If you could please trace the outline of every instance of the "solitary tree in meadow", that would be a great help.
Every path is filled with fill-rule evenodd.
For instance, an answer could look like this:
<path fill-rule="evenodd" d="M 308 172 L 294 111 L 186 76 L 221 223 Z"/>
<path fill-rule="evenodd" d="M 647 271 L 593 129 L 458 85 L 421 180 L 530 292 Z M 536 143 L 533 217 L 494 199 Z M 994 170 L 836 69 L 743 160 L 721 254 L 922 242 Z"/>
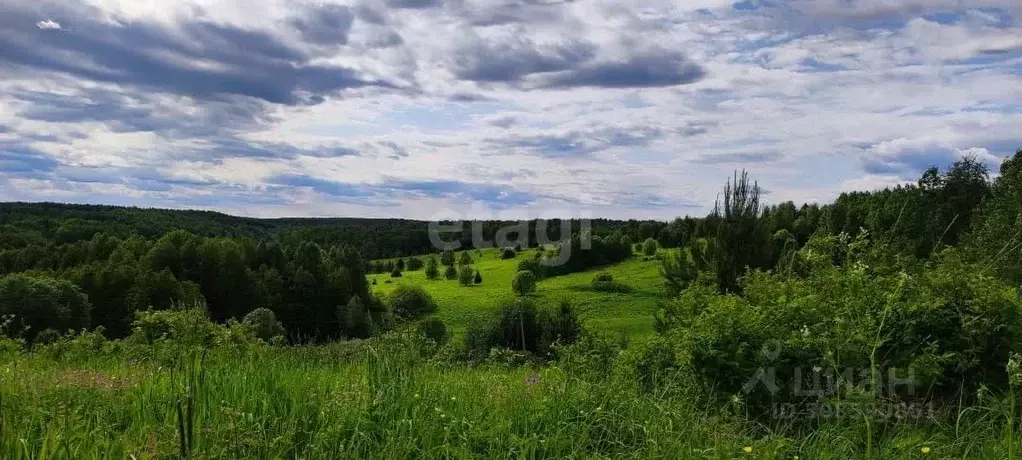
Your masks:
<path fill-rule="evenodd" d="M 426 267 L 424 273 L 427 279 L 434 280 L 438 278 L 440 274 L 439 269 L 439 265 L 435 257 L 430 257 L 426 263 Z"/>
<path fill-rule="evenodd" d="M 459 270 L 458 277 L 459 283 L 464 286 L 470 286 L 473 282 L 475 271 L 471 265 L 462 265 Z"/>

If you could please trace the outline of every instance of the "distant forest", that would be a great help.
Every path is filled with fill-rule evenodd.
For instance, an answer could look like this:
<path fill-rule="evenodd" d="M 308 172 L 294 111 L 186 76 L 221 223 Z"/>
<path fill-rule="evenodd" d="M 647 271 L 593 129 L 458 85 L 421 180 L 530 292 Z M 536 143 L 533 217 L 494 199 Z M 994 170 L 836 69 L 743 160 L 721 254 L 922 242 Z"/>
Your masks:
<path fill-rule="evenodd" d="M 272 309 L 293 337 L 328 339 L 345 335 L 342 310 L 357 296 L 361 308 L 380 308 L 368 289 L 365 273 L 381 268 L 371 260 L 437 253 L 428 235 L 428 222 L 398 219 L 252 219 L 211 212 L 42 203 L 2 203 L 0 215 L 0 315 L 14 315 L 29 337 L 45 329 L 61 330 L 100 327 L 112 338 L 128 334 L 134 311 L 193 303 L 205 304 L 212 319 L 220 321 L 241 317 L 258 307 Z M 841 194 L 834 203 L 823 205 L 786 202 L 767 206 L 734 202 L 737 196 L 759 196 L 730 188 L 749 182 L 736 176 L 722 195 L 724 204 L 705 217 L 681 217 L 670 222 L 593 219 L 590 229 L 592 236 L 615 245 L 636 244 L 653 238 L 662 247 L 694 247 L 704 240 L 725 242 L 729 259 L 717 263 L 723 291 L 736 285 L 736 280 L 747 268 L 773 269 L 785 255 L 804 246 L 814 234 L 855 236 L 865 231 L 894 249 L 892 255 L 922 261 L 942 246 L 970 245 L 971 253 L 988 261 L 1007 282 L 1022 283 L 1022 269 L 1017 250 L 1022 243 L 1022 151 L 1002 164 L 999 175 L 993 181 L 984 165 L 968 157 L 942 171 L 932 167 L 914 184 L 877 191 Z M 487 239 L 512 222 L 486 221 L 481 223 Z M 471 247 L 471 226 L 467 222 L 461 235 L 446 235 L 445 240 L 460 239 L 465 247 Z M 549 221 L 551 238 L 557 238 L 558 221 Z M 730 215 L 744 207 L 754 211 L 752 216 Z"/>

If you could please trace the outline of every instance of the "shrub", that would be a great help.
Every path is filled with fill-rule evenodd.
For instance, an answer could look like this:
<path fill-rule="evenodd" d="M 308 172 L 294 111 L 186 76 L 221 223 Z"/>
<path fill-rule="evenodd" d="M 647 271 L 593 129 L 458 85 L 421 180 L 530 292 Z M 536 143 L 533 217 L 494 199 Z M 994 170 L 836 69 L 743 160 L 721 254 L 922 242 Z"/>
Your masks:
<path fill-rule="evenodd" d="M 512 281 L 512 291 L 517 295 L 522 296 L 530 294 L 534 292 L 536 287 L 536 278 L 532 271 L 525 270 L 517 272 Z"/>
<path fill-rule="evenodd" d="M 256 337 L 264 341 L 269 342 L 276 337 L 285 335 L 285 330 L 281 323 L 277 320 L 275 313 L 271 310 L 267 308 L 258 308 L 245 315 L 242 323 L 251 330 Z"/>
<path fill-rule="evenodd" d="M 453 266 L 448 266 L 445 270 L 444 274 L 446 279 L 449 280 L 453 280 L 457 278 L 458 276 L 458 269 Z"/>
<path fill-rule="evenodd" d="M 338 316 L 342 323 L 345 336 L 351 338 L 369 338 L 376 332 L 377 328 L 370 311 L 358 296 L 353 296 L 349 301 L 347 305 L 338 310 Z M 398 286 L 399 290 L 405 286 Z"/>
<path fill-rule="evenodd" d="M 575 343 L 583 332 L 582 324 L 574 310 L 567 301 L 562 301 L 556 309 L 552 310 L 542 310 L 540 313 L 540 323 L 542 327 L 542 340 L 541 345 L 544 351 L 548 350 L 555 344 L 568 344 Z"/>
<path fill-rule="evenodd" d="M 448 334 L 446 326 L 442 321 L 434 317 L 429 317 L 419 322 L 416 328 L 418 334 L 439 344 L 445 343 L 448 339 Z"/>
<path fill-rule="evenodd" d="M 512 259 L 516 257 L 516 252 L 513 248 L 507 247 L 506 247 L 502 249 L 501 256 L 502 260 Z"/>
<path fill-rule="evenodd" d="M 466 347 L 478 353 L 488 354 L 491 348 L 500 347 L 521 351 L 535 353 L 539 350 L 542 334 L 542 330 L 539 324 L 536 305 L 531 299 L 518 299 L 510 302 L 505 302 L 498 311 L 496 317 L 488 321 L 481 321 L 471 327 L 466 337 Z"/>
<path fill-rule="evenodd" d="M 20 274 L 14 274 L 0 279 L 0 316 L 13 316 L 14 323 L 28 328 L 26 332 L 26 339 L 31 341 L 37 333 L 45 329 L 52 328 L 61 331 L 86 328 L 90 325 L 90 314 L 92 307 L 88 299 L 77 287 L 66 280 Z"/>
<path fill-rule="evenodd" d="M 391 311 L 400 318 L 407 319 L 412 319 L 424 316 L 434 312 L 437 307 L 434 301 L 428 293 L 420 287 L 407 285 L 398 285 L 389 297 Z"/>
<path fill-rule="evenodd" d="M 138 311 L 133 326 L 132 339 L 148 344 L 153 344 L 159 341 L 169 341 L 182 346 L 212 347 L 216 342 L 219 327 L 209 319 L 205 312 L 196 308 L 189 308 L 180 310 Z"/>
<path fill-rule="evenodd" d="M 401 271 L 405 270 L 406 266 L 406 263 L 404 259 L 398 259 L 395 265 L 395 269 Z"/>
<path fill-rule="evenodd" d="M 428 280 L 436 280 L 439 276 L 439 266 L 436 257 L 430 257 L 426 264 L 426 268 L 424 274 Z"/>
<path fill-rule="evenodd" d="M 656 255 L 659 245 L 656 240 L 651 238 L 647 238 L 642 245 L 642 253 L 647 256 L 652 256 Z"/>
<path fill-rule="evenodd" d="M 525 258 L 519 261 L 517 265 L 517 271 L 530 271 L 538 279 L 543 277 L 545 273 L 544 265 L 542 263 L 541 254 L 537 254 L 534 256 Z"/>
<path fill-rule="evenodd" d="M 630 247 L 633 245 L 633 241 L 630 236 L 626 235 L 623 235 L 619 241 L 619 243 L 625 246 Z"/>
<path fill-rule="evenodd" d="M 615 282 L 612 275 L 608 273 L 601 273 L 595 276 L 591 282 L 591 286 L 593 290 L 604 292 L 629 292 L 631 289 L 626 285 Z"/>
<path fill-rule="evenodd" d="M 455 263 L 455 257 L 453 252 L 449 250 L 446 250 L 442 252 L 440 261 L 442 265 L 449 266 L 453 266 Z"/>
<path fill-rule="evenodd" d="M 421 269 L 425 265 L 421 258 L 417 257 L 412 257 L 408 259 L 406 270 L 411 271 L 416 271 Z"/>
<path fill-rule="evenodd" d="M 480 271 L 476 270 L 475 272 L 474 283 L 477 284 L 481 284 L 483 281 L 483 279 Z"/>
<path fill-rule="evenodd" d="M 36 335 L 33 341 L 33 346 L 40 345 L 44 345 L 51 344 L 57 341 L 61 338 L 60 332 L 56 330 L 51 328 L 47 328 Z"/>
<path fill-rule="evenodd" d="M 462 265 L 459 271 L 458 276 L 459 283 L 463 286 L 468 286 L 472 285 L 474 277 L 475 271 L 471 265 Z"/>
<path fill-rule="evenodd" d="M 402 272 L 399 268 L 395 267 L 393 271 L 391 272 L 390 276 L 393 278 L 398 278 L 402 277 Z"/>
<path fill-rule="evenodd" d="M 468 251 L 463 251 L 461 254 L 459 259 L 458 264 L 463 266 L 466 265 L 470 265 L 474 262 L 471 256 Z"/>

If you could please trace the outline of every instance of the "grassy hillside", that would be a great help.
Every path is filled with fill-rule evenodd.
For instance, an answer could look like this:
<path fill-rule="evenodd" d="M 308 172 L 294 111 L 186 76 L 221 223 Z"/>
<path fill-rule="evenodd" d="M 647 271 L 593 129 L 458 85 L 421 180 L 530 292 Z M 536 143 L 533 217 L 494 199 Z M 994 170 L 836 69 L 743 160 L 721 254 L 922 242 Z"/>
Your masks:
<path fill-rule="evenodd" d="M 623 333 L 633 338 L 645 336 L 652 331 L 653 318 L 658 302 L 664 295 L 656 260 L 645 260 L 637 255 L 623 263 L 589 271 L 539 280 L 535 298 L 542 304 L 551 304 L 566 300 L 571 303 L 589 328 L 611 334 Z M 401 284 L 421 285 L 439 304 L 438 315 L 456 334 L 463 331 L 473 320 L 496 310 L 503 301 L 514 298 L 511 288 L 511 282 L 520 259 L 533 255 L 531 251 L 522 251 L 515 259 L 501 260 L 498 249 L 487 249 L 480 251 L 469 251 L 475 261 L 473 265 L 482 275 L 484 281 L 481 285 L 463 286 L 456 280 L 439 279 L 431 281 L 426 279 L 423 270 L 405 271 L 401 278 L 393 278 L 388 274 L 369 275 L 370 280 L 376 280 L 375 293 L 384 296 Z M 615 281 L 630 286 L 632 292 L 616 293 L 594 291 L 590 285 L 594 276 L 602 271 L 611 274 Z"/>

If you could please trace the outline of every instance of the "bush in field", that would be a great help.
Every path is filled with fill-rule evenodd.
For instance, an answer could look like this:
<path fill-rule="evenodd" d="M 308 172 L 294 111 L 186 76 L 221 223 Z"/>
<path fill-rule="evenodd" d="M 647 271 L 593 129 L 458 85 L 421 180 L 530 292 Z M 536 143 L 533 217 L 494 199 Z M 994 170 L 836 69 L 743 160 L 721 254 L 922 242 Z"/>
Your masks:
<path fill-rule="evenodd" d="M 433 317 L 429 317 L 419 322 L 416 328 L 418 334 L 439 344 L 445 343 L 449 338 L 446 326 L 440 319 Z"/>
<path fill-rule="evenodd" d="M 431 296 L 424 290 L 420 287 L 407 285 L 402 284 L 396 287 L 389 297 L 389 303 L 392 312 L 400 318 L 405 319 L 412 319 L 421 317 L 434 312 L 437 307 Z"/>
<path fill-rule="evenodd" d="M 591 286 L 593 290 L 604 292 L 628 292 L 631 290 L 628 286 L 621 283 L 615 282 L 612 275 L 608 273 L 601 273 L 595 276 L 591 282 Z"/>
<path fill-rule="evenodd" d="M 264 341 L 269 342 L 276 337 L 285 335 L 285 331 L 283 326 L 277 319 L 275 314 L 272 310 L 265 308 L 258 308 L 245 315 L 242 323 L 252 331 L 256 337 Z"/>
<path fill-rule="evenodd" d="M 477 284 L 481 284 L 483 281 L 483 279 L 480 271 L 476 270 L 475 272 L 474 283 Z"/>
<path fill-rule="evenodd" d="M 86 296 L 74 285 L 66 280 L 20 274 L 14 274 L 0 279 L 0 317 L 11 316 L 18 327 L 27 327 L 26 334 L 29 341 L 40 331 L 50 328 L 62 331 L 89 327 L 92 306 Z"/>
<path fill-rule="evenodd" d="M 371 312 L 358 296 L 353 296 L 349 301 L 347 305 L 338 310 L 338 316 L 343 325 L 342 329 L 345 337 L 352 338 L 368 338 L 374 335 L 377 330 L 377 326 L 375 323 Z"/>
<path fill-rule="evenodd" d="M 459 282 L 462 286 L 468 286 L 472 285 L 475 273 L 475 271 L 471 265 L 462 265 L 459 270 L 458 274 L 458 278 Z"/>
<path fill-rule="evenodd" d="M 509 247 L 506 247 L 502 249 L 501 254 L 501 258 L 504 260 L 511 259 L 515 258 L 517 253 L 514 249 Z"/>
<path fill-rule="evenodd" d="M 517 295 L 522 296 L 530 294 L 534 292 L 536 287 L 536 277 L 534 273 L 526 270 L 517 272 L 512 281 L 512 291 Z"/>
<path fill-rule="evenodd" d="M 460 256 L 458 261 L 458 265 L 470 265 L 474 262 L 471 256 L 468 251 L 463 251 Z"/>
<path fill-rule="evenodd" d="M 416 271 L 421 269 L 425 265 L 420 257 L 412 257 L 408 259 L 406 270 L 411 271 Z"/>
<path fill-rule="evenodd" d="M 455 263 L 455 257 L 453 252 L 449 250 L 446 250 L 442 252 L 440 261 L 442 265 L 449 266 L 453 266 Z"/>
<path fill-rule="evenodd" d="M 395 268 L 400 271 L 404 271 L 406 267 L 406 263 L 404 259 L 398 259 L 395 265 Z"/>
<path fill-rule="evenodd" d="M 426 261 L 426 266 L 424 274 L 428 280 L 434 280 L 438 278 L 440 274 L 439 269 L 439 265 L 435 257 L 431 257 Z"/>
<path fill-rule="evenodd" d="M 517 271 L 530 271 L 538 279 L 543 277 L 545 273 L 544 267 L 542 263 L 542 254 L 535 254 L 535 255 L 521 259 L 517 265 Z"/>
<path fill-rule="evenodd" d="M 131 338 L 135 341 L 147 344 L 153 344 L 159 341 L 169 341 L 184 346 L 193 346 L 209 348 L 216 344 L 219 326 L 212 322 L 204 311 L 196 308 L 189 308 L 180 310 L 138 311 L 134 322 Z"/>
<path fill-rule="evenodd" d="M 452 280 L 457 279 L 458 275 L 458 271 L 456 267 L 452 265 L 453 266 L 448 266 L 445 270 L 444 275 L 447 280 Z"/>
<path fill-rule="evenodd" d="M 399 268 L 395 267 L 393 271 L 391 272 L 390 276 L 393 278 L 398 278 L 402 277 L 402 272 Z"/>
<path fill-rule="evenodd" d="M 58 341 L 61 337 L 60 332 L 56 330 L 51 328 L 47 328 L 37 334 L 33 340 L 33 346 L 42 345 L 46 345 L 54 343 Z"/>
<path fill-rule="evenodd" d="M 583 332 L 583 327 L 581 322 L 571 305 L 566 301 L 562 301 L 556 309 L 546 309 L 540 311 L 540 322 L 542 329 L 541 346 L 545 351 L 550 349 L 555 344 L 568 344 L 575 343 Z"/>
<path fill-rule="evenodd" d="M 659 245 L 657 241 L 652 238 L 647 238 L 642 245 L 642 253 L 647 256 L 652 256 L 656 255 Z"/>

